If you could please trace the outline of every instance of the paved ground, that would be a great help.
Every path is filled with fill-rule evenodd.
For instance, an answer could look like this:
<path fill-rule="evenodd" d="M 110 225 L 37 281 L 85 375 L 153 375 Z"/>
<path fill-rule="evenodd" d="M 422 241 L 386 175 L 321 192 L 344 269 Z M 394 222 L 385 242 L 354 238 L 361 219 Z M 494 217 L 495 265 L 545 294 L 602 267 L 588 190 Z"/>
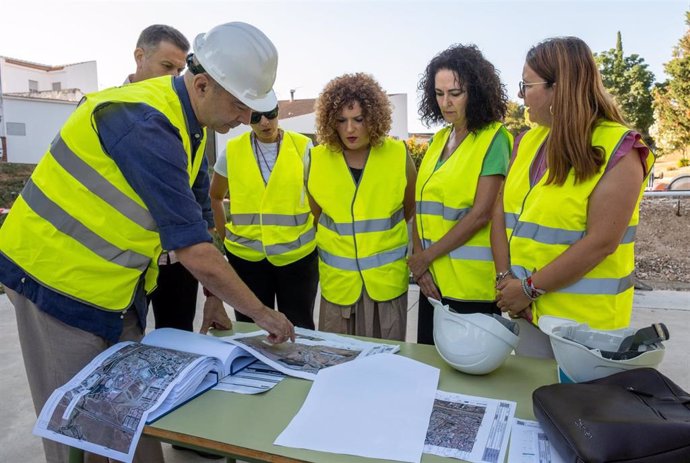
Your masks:
<path fill-rule="evenodd" d="M 40 440 L 31 434 L 35 419 L 16 333 L 16 326 L 13 308 L 5 295 L 0 295 L 0 359 L 0 418 L 0 462 L 7 463 L 21 462 L 31 463 L 44 461 Z M 671 338 L 666 344 L 667 352 L 664 360 L 659 369 L 684 389 L 690 392 L 690 371 L 687 367 L 687 359 L 690 352 L 690 292 L 670 291 L 654 291 L 646 292 L 638 291 L 635 295 L 635 302 L 631 327 L 642 327 L 658 321 L 666 323 L 671 333 Z M 196 462 L 211 462 L 190 452 L 173 450 L 169 445 L 163 445 L 167 463 Z M 418 291 L 414 286 L 409 295 L 408 340 L 416 338 L 417 303 Z M 201 324 L 197 319 L 196 327 Z"/>

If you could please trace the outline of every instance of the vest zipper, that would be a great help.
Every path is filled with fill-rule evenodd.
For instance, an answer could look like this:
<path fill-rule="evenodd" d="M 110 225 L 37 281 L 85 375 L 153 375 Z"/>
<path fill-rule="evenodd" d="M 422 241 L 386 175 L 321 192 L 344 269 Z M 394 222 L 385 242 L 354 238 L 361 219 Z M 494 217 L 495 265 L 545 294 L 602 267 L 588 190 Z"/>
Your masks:
<path fill-rule="evenodd" d="M 355 261 L 357 268 L 365 290 L 366 290 L 366 285 L 363 277 L 362 272 L 359 261 L 357 242 L 357 238 L 355 228 L 354 206 L 357 196 L 359 185 L 363 180 L 371 149 L 371 147 L 367 153 L 367 157 L 358 182 L 355 179 L 349 166 L 346 161 L 344 152 L 342 152 L 344 161 L 347 169 L 355 185 L 355 192 L 351 204 L 352 230 L 353 242 L 355 253 Z"/>

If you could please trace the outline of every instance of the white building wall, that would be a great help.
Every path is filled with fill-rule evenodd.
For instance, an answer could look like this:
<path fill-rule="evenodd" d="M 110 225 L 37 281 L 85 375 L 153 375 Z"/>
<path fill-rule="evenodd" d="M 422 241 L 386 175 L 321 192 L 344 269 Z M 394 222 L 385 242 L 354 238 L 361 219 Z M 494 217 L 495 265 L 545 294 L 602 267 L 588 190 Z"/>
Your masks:
<path fill-rule="evenodd" d="M 16 98 L 4 96 L 4 105 L 5 123 L 24 124 L 25 135 L 12 135 L 8 129 L 7 138 L 7 162 L 37 164 L 64 123 L 77 106 L 76 102 L 38 100 L 22 98 Z"/>
<path fill-rule="evenodd" d="M 395 138 L 404 141 L 409 137 L 407 117 L 407 94 L 395 94 L 389 95 L 389 99 L 393 107 L 391 128 L 390 135 Z"/>
<path fill-rule="evenodd" d="M 79 88 L 84 94 L 98 90 L 96 61 L 92 61 L 64 66 L 61 70 L 46 71 L 9 63 L 4 59 L 0 59 L 0 72 L 2 76 L 2 93 L 9 93 L 30 92 L 29 79 L 38 82 L 38 91 L 53 90 L 52 84 L 60 81 L 61 89 Z"/>

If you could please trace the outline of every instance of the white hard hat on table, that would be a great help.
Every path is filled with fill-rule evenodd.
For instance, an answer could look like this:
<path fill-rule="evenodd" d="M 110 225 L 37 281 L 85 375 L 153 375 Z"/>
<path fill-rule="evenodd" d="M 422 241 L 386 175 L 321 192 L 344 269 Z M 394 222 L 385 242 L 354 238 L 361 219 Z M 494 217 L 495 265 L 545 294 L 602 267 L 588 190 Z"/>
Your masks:
<path fill-rule="evenodd" d="M 519 328 L 516 323 L 496 315 L 480 313 L 463 314 L 452 312 L 449 307 L 436 300 L 428 298 L 434 307 L 434 341 L 439 355 L 450 365 L 461 372 L 478 375 L 487 374 L 501 366 L 507 357 L 517 345 L 519 340 Z"/>
<path fill-rule="evenodd" d="M 560 369 L 574 382 L 584 382 L 608 376 L 612 374 L 631 369 L 645 367 L 653 368 L 657 367 L 664 357 L 665 349 L 661 342 L 656 342 L 641 346 L 632 351 L 625 352 L 626 356 L 616 355 L 624 340 L 633 336 L 639 331 L 633 328 L 628 328 L 607 331 L 591 329 L 587 324 L 582 324 L 570 319 L 550 316 L 541 316 L 539 320 L 539 329 L 549 336 L 554 355 Z M 660 337 L 668 338 L 668 331 Z"/>
<path fill-rule="evenodd" d="M 278 55 L 276 48 L 264 33 L 252 25 L 241 22 L 231 22 L 214 27 L 206 33 L 200 34 L 195 38 L 193 45 L 194 55 L 204 69 L 217 83 L 251 109 L 260 112 L 266 112 L 274 109 L 277 105 L 277 99 L 272 88 L 276 78 Z"/>

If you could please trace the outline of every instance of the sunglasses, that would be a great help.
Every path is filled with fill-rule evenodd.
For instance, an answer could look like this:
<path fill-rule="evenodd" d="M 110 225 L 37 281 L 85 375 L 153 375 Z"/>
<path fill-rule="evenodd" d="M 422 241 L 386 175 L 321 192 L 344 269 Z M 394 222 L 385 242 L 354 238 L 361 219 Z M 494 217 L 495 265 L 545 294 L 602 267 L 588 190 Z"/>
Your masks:
<path fill-rule="evenodd" d="M 278 107 L 268 112 L 252 112 L 251 117 L 251 124 L 256 124 L 260 122 L 262 117 L 266 117 L 268 120 L 272 120 L 277 117 L 279 112 L 279 108 Z"/>

